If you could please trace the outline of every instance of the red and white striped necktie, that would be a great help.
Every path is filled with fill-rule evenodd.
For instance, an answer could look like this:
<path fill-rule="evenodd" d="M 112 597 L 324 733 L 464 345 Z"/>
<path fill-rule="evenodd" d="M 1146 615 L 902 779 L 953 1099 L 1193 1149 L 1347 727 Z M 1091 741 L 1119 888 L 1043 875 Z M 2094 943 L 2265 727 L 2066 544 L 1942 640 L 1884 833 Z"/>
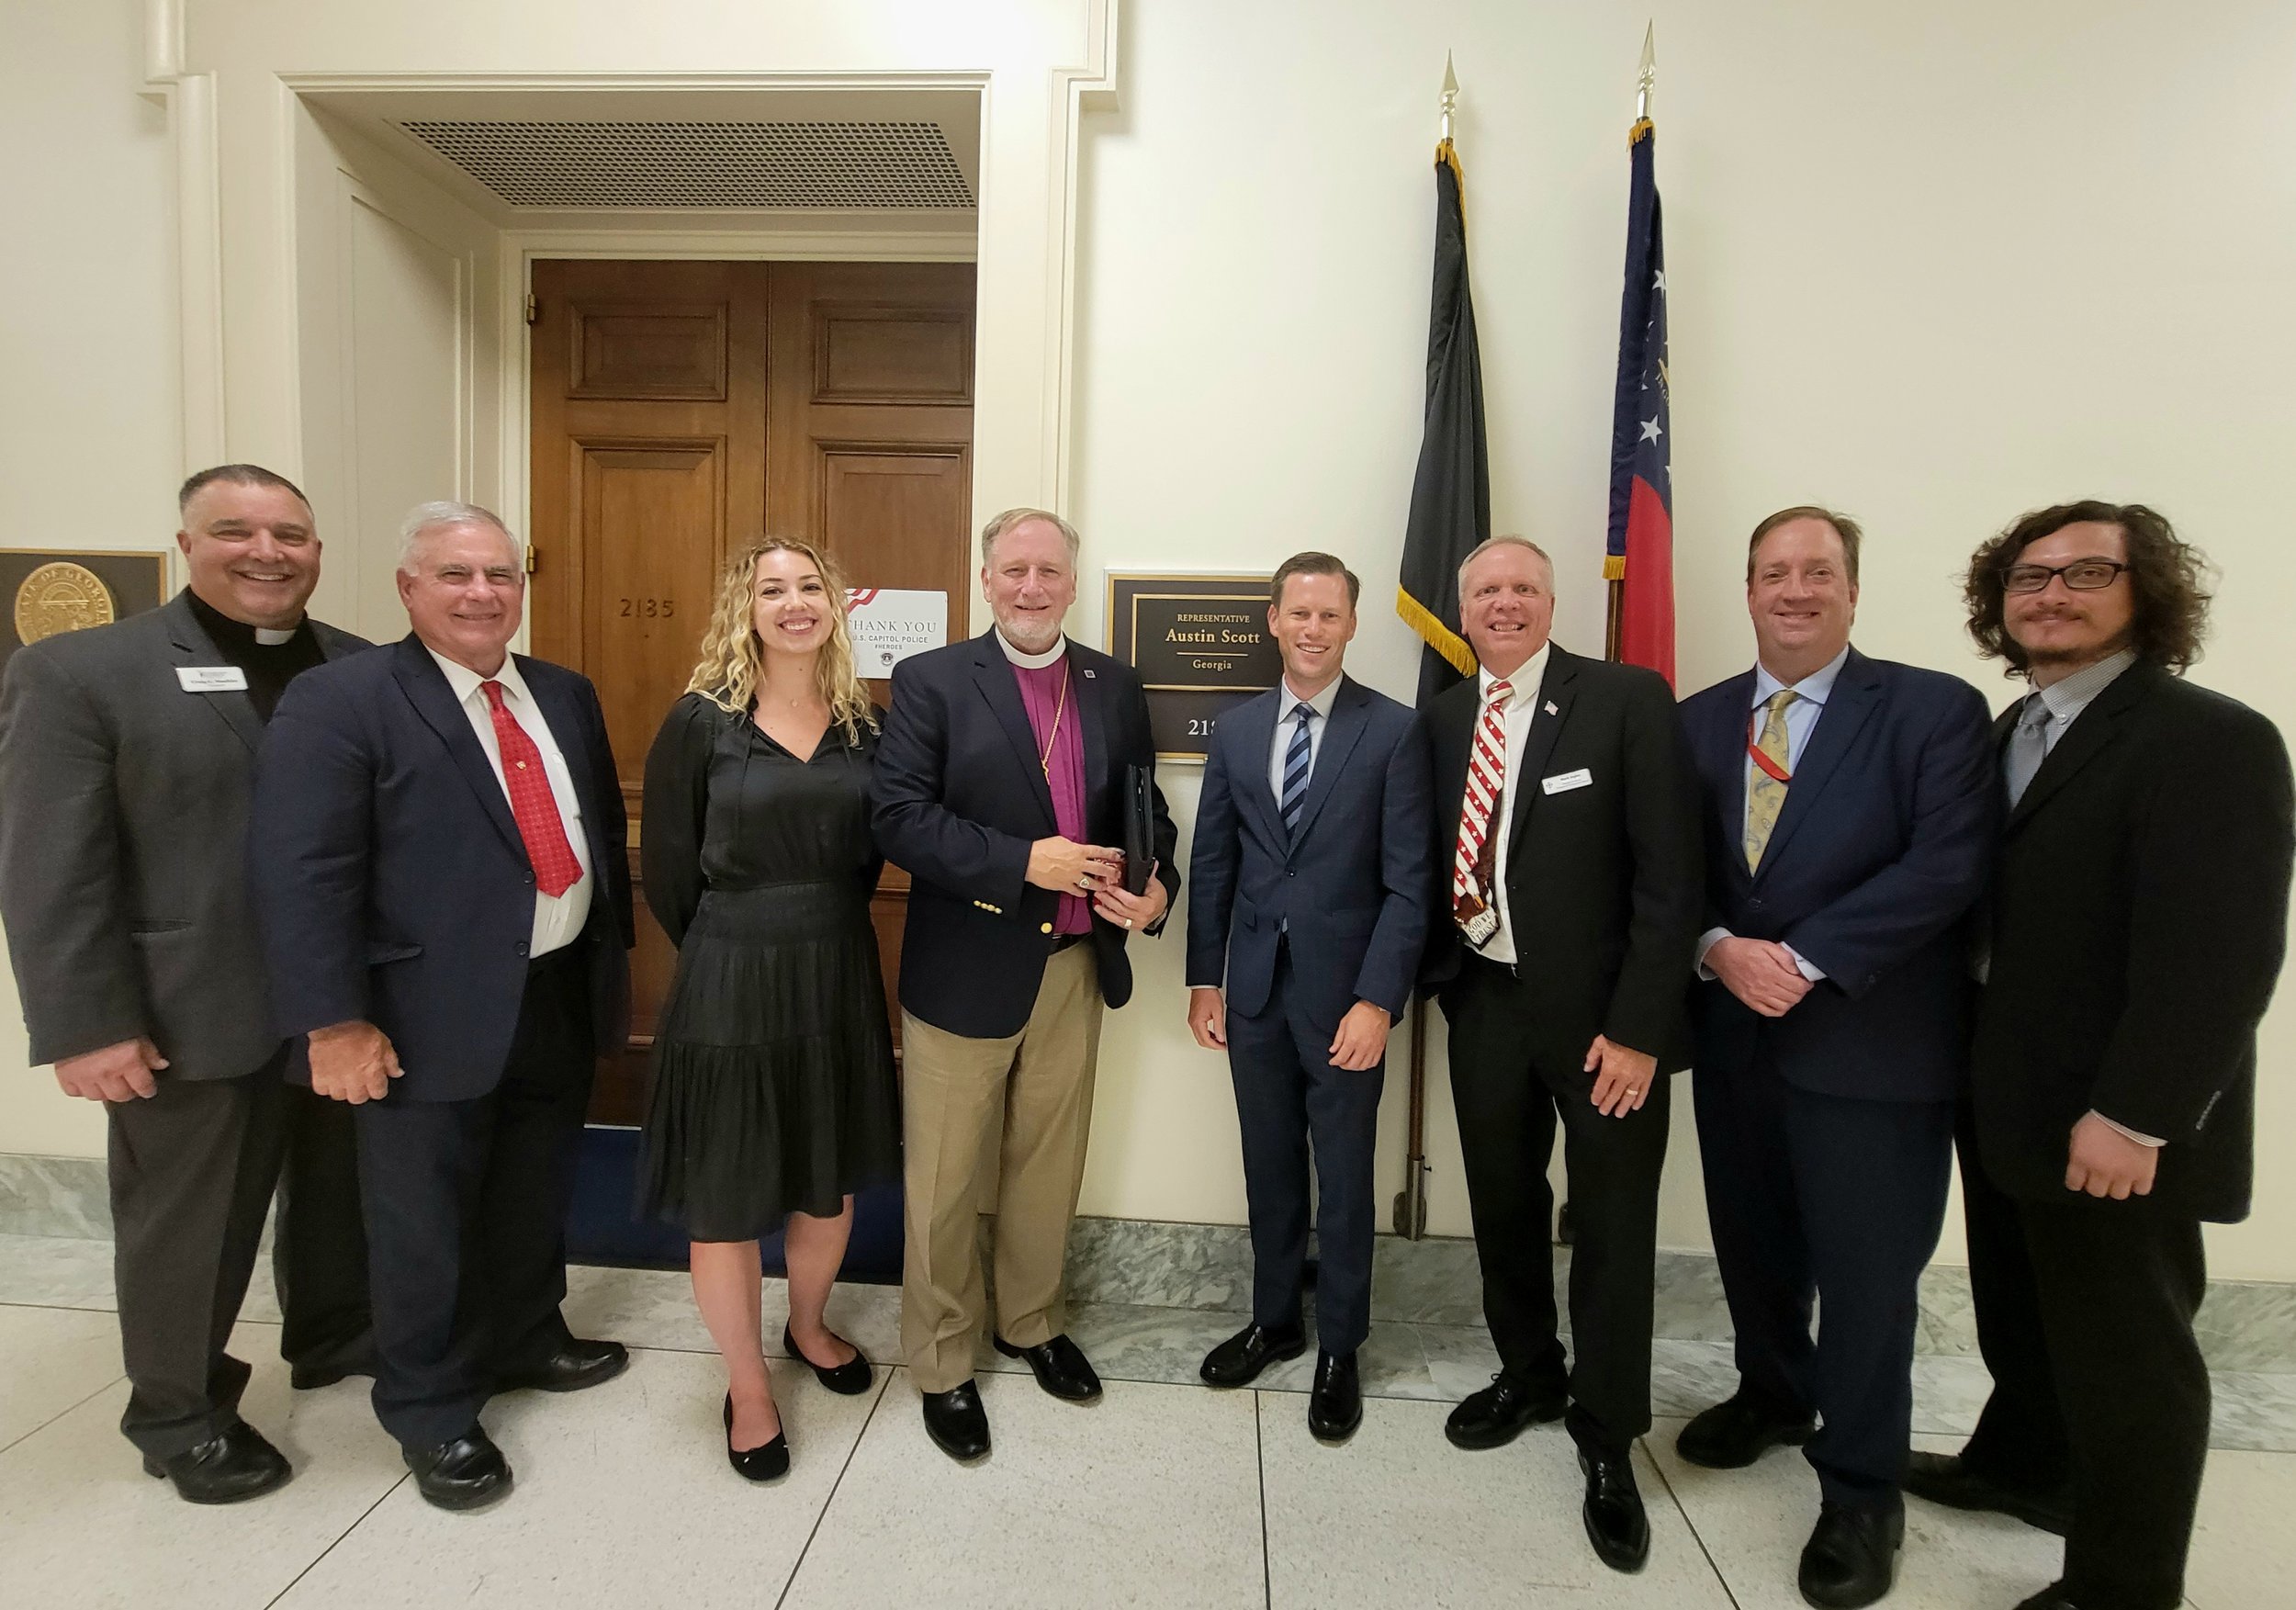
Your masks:
<path fill-rule="evenodd" d="M 1455 919 L 1479 945 L 1496 928 L 1496 917 L 1488 913 L 1494 901 L 1481 864 L 1493 817 L 1498 814 L 1505 773 L 1506 738 L 1505 712 L 1512 692 L 1512 682 L 1501 678 L 1491 682 L 1469 752 L 1454 866 L 1453 885 Z"/>

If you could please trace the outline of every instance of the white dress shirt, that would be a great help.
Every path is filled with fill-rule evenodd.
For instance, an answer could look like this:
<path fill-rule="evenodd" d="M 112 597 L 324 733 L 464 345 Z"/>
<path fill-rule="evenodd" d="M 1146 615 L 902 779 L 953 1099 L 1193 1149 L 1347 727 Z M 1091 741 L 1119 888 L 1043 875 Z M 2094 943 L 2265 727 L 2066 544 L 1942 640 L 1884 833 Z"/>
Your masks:
<path fill-rule="evenodd" d="M 1794 684 L 1784 683 L 1758 662 L 1750 712 L 1761 710 L 1781 691 L 1792 691 L 1798 696 L 1784 712 L 1788 749 L 1787 770 L 1790 776 L 1798 771 L 1806 747 L 1846 659 L 1847 647 L 1823 668 Z M 1697 943 L 1695 971 L 1701 980 L 1711 980 L 1716 976 L 1706 964 L 1706 953 L 1716 941 L 1735 936 L 1725 927 L 1717 926 L 1702 934 Z M 1825 973 L 1788 945 L 1786 949 L 1805 978 L 1813 983 L 1824 980 Z M 1743 810 L 1750 807 L 1754 770 L 1750 754 L 1745 761 L 1744 804 L 1741 814 L 1741 841 L 1743 838 Z"/>
<path fill-rule="evenodd" d="M 1497 678 L 1485 667 L 1478 675 L 1477 727 L 1489 703 L 1491 681 L 1506 680 L 1511 686 L 1504 719 L 1506 743 L 1501 794 L 1490 830 L 1496 838 L 1492 873 L 1498 929 L 1477 953 L 1490 960 L 1512 965 L 1518 958 L 1513 936 L 1507 888 L 1510 828 L 1514 817 L 1518 770 L 1539 701 L 1551 650 L 1551 641 L 1505 678 Z M 1469 754 L 1475 741 L 1470 729 Z"/>
<path fill-rule="evenodd" d="M 489 679 L 433 651 L 433 656 L 465 712 L 508 803 L 510 797 L 489 699 L 481 687 L 487 680 L 502 687 L 504 706 L 538 749 L 568 839 L 581 869 L 576 883 L 554 897 L 535 889 L 529 955 L 531 960 L 565 947 L 580 934 L 589 915 L 593 889 L 590 856 L 579 799 L 565 758 L 512 657 L 506 653 L 501 670 Z"/>

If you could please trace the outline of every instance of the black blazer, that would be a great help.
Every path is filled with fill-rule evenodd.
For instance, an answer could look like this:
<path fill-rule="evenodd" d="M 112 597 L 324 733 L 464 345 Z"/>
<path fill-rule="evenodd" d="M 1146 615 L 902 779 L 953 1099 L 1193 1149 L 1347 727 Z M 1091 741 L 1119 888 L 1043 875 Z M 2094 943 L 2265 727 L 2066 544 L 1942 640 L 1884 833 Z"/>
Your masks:
<path fill-rule="evenodd" d="M 1985 699 L 1961 678 L 1865 657 L 1851 649 L 1809 737 L 1758 871 L 1749 873 L 1743 851 L 1748 737 L 1755 678 L 1750 670 L 1684 701 L 1682 713 L 1705 794 L 1706 928 L 1788 944 L 1828 975 L 1781 1019 L 1760 1016 L 1714 979 L 1691 985 L 1697 1067 L 1738 1071 L 1760 1065 L 1802 1089 L 1870 1100 L 1952 1101 L 1964 1082 L 1971 996 L 1965 920 L 1985 887 L 1998 831 L 2001 794 Z"/>
<path fill-rule="evenodd" d="M 278 1051 L 246 873 L 250 802 L 264 726 L 247 692 L 186 692 L 176 670 L 225 664 L 185 593 L 160 608 L 104 627 L 60 635 L 16 651 L 0 692 L 0 895 L 34 1064 L 49 1063 L 146 1035 L 170 1061 L 165 1079 L 196 1080 L 246 1075 Z M 372 647 L 360 637 L 312 621 L 321 653 L 332 660 Z"/>
<path fill-rule="evenodd" d="M 1524 755 L 1515 762 L 1506 887 L 1521 984 L 1541 1027 L 1536 1053 L 1556 1068 L 1578 1070 L 1595 1035 L 1658 1057 L 1662 1072 L 1688 1065 L 1684 1003 L 1703 901 L 1701 829 L 1695 781 L 1671 692 L 1655 671 L 1578 657 L 1556 646 L 1551 651 Z M 1451 918 L 1450 878 L 1458 840 L 1472 726 L 1480 715 L 1480 681 L 1471 678 L 1437 697 L 1427 709 L 1436 783 L 1433 873 L 1436 891 L 1424 979 L 1439 992 L 1459 973 L 1465 943 Z M 1548 794 L 1541 781 L 1586 771 L 1590 783 Z"/>
<path fill-rule="evenodd" d="M 990 633 L 905 660 L 894 670 L 891 707 L 877 748 L 871 796 L 874 834 L 884 857 L 912 876 L 898 987 L 903 1008 L 937 1028 L 972 1038 L 1004 1038 L 1023 1029 L 1041 985 L 1059 896 L 1024 879 L 1032 842 L 1057 834 L 1052 803 L 1013 667 Z M 1127 764 L 1154 769 L 1154 751 L 1144 692 L 1131 668 L 1071 639 L 1068 647 L 1082 724 L 1089 842 L 1122 846 L 1121 791 Z M 1102 995 L 1111 1008 L 1125 1005 L 1132 988 L 1125 930 L 1095 916 L 1091 931 Z M 1168 896 L 1177 896 L 1176 833 L 1159 789 L 1152 789 L 1154 853 Z"/>
<path fill-rule="evenodd" d="M 2295 829 L 2289 753 L 2275 726 L 2260 714 L 2141 660 L 2110 684 L 2065 732 L 2007 819 L 1990 908 L 1990 967 L 1979 1007 L 1972 1076 L 1984 1163 L 1998 1185 L 2024 1199 L 2062 1202 L 2070 1129 L 2091 1109 L 2129 1128 L 2165 1139 L 2151 1199 L 2171 1212 L 2228 1222 L 2250 1210 L 2257 1030 L 2283 963 Z M 2005 741 L 2021 706 L 2012 705 L 1995 728 Z"/>
<path fill-rule="evenodd" d="M 264 736 L 255 786 L 253 871 L 279 1032 L 292 1034 L 356 1019 L 373 1022 L 391 1039 L 404 1072 L 392 1095 L 415 1101 L 467 1099 L 490 1092 L 501 1075 L 518 1021 L 528 968 L 535 881 L 508 800 L 445 677 L 421 641 L 411 635 L 388 647 L 308 671 L 289 685 Z M 594 884 L 588 922 L 575 947 L 587 951 L 595 1036 L 601 1053 L 618 1046 L 626 1031 L 628 947 L 635 941 L 624 803 L 596 692 L 580 673 L 520 655 L 516 660 L 574 779 Z"/>
<path fill-rule="evenodd" d="M 1313 1023 L 1334 1025 L 1360 998 L 1401 1018 L 1417 974 L 1429 919 L 1430 761 L 1424 728 L 1410 708 L 1343 676 L 1304 796 L 1297 837 L 1286 830 L 1269 778 L 1271 751 L 1291 700 L 1280 685 L 1222 715 L 1210 745 L 1189 865 L 1187 982 L 1225 985 L 1229 1008 L 1255 1017 L 1267 1007 L 1279 933 L 1287 933 L 1297 983 Z"/>

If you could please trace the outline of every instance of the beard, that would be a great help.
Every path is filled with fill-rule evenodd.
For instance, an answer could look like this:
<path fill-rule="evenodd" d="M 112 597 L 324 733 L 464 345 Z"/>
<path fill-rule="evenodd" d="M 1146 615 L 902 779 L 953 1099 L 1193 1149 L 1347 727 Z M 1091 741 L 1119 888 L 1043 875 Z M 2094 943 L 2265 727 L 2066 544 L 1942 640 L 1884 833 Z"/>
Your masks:
<path fill-rule="evenodd" d="M 996 617 L 997 629 L 1009 644 L 1026 654 L 1035 655 L 1048 652 L 1059 642 L 1064 629 L 1059 616 L 1041 624 L 998 613 Z"/>

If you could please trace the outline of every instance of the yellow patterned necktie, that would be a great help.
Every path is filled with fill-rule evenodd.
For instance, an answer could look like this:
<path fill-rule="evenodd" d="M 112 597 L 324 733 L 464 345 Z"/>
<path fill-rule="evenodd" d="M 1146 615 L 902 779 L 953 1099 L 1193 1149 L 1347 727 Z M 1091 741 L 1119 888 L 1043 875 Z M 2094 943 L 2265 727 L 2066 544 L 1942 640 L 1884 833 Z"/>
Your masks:
<path fill-rule="evenodd" d="M 1749 780 L 1744 832 L 1744 851 L 1749 872 L 1757 870 L 1780 815 L 1787 792 L 1789 746 L 1785 712 L 1799 695 L 1791 690 L 1781 690 L 1767 702 L 1767 713 L 1756 748 L 1771 763 L 1770 768 L 1754 760 Z"/>

